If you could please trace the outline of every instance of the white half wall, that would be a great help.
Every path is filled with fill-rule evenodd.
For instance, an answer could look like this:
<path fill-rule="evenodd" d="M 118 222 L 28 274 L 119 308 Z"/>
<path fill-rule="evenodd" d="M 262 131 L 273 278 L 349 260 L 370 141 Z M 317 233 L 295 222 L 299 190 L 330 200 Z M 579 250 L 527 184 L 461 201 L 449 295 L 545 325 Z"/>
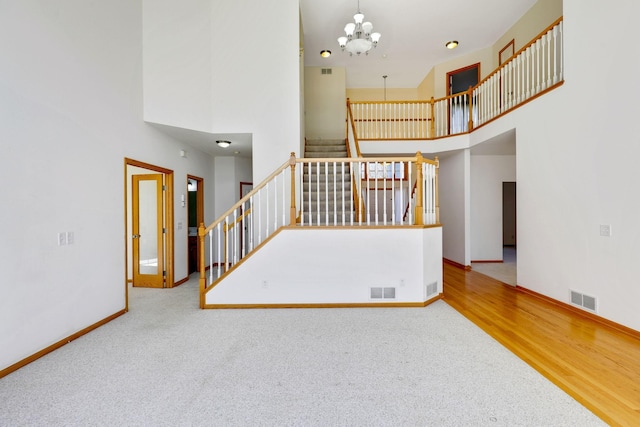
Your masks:
<path fill-rule="evenodd" d="M 404 302 L 420 303 L 436 295 L 426 296 L 426 286 L 437 282 L 437 294 L 442 293 L 442 235 L 440 227 L 429 228 L 399 229 L 284 229 L 267 244 L 256 252 L 219 284 L 206 294 L 206 304 L 276 304 Z M 396 299 L 383 301 L 370 299 L 370 287 L 396 287 Z"/>

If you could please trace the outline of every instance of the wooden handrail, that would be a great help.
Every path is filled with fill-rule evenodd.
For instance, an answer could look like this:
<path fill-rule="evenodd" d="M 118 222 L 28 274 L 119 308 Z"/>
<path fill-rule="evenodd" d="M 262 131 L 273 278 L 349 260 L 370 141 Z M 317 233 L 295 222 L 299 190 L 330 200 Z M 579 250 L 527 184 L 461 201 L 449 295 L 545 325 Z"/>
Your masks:
<path fill-rule="evenodd" d="M 504 74 L 509 75 L 507 71 L 515 68 L 516 61 L 522 60 L 522 55 L 529 49 L 541 40 L 551 31 L 554 37 L 554 43 L 558 35 L 558 44 L 553 44 L 553 49 L 562 49 L 562 36 L 559 25 L 563 20 L 562 15 L 543 30 L 535 37 L 516 52 L 506 61 L 481 80 L 467 91 L 442 97 L 437 99 L 433 97 L 429 100 L 355 101 L 347 100 L 351 124 L 355 133 L 355 123 L 364 124 L 370 124 L 376 129 L 381 129 L 378 124 L 386 123 L 390 126 L 403 126 L 399 123 L 406 123 L 406 127 L 415 126 L 419 123 L 426 121 L 430 122 L 426 131 L 426 136 L 417 137 L 410 135 L 404 137 L 397 135 L 393 130 L 391 134 L 385 133 L 384 137 L 374 131 L 371 135 L 367 134 L 361 136 L 357 141 L 385 140 L 429 140 L 467 133 L 526 103 L 542 94 L 559 86 L 565 81 L 561 72 L 559 81 L 554 79 L 553 84 L 547 83 L 540 91 L 540 84 L 533 95 L 520 96 L 516 104 L 511 100 L 506 108 L 501 102 L 498 114 L 474 116 L 474 107 L 477 113 L 483 106 L 482 102 L 478 103 L 478 98 L 474 99 L 479 88 L 484 85 L 492 85 L 491 79 Z M 465 106 L 468 110 L 467 129 L 453 133 L 449 131 L 439 132 L 436 136 L 436 108 L 439 104 L 448 103 L 453 99 L 457 99 L 461 97 L 469 98 Z M 354 105 L 360 106 L 372 105 L 375 111 L 385 111 L 394 109 L 396 105 L 418 105 L 425 106 L 428 111 L 428 119 L 417 113 L 416 117 L 368 117 L 366 111 L 359 108 L 354 111 L 367 117 L 355 118 L 351 109 Z M 380 109 L 380 105 L 388 107 Z M 410 111 L 406 116 L 413 115 Z M 368 128 L 360 127 L 361 131 Z"/>
<path fill-rule="evenodd" d="M 539 40 L 550 30 L 564 20 L 562 16 L 559 18 L 541 32 L 527 44 L 520 49 L 512 55 L 510 59 L 506 61 L 484 78 L 475 86 L 472 88 L 475 89 L 480 86 L 492 77 L 498 73 L 504 68 L 511 62 L 515 60 L 519 55 L 525 51 Z"/>
<path fill-rule="evenodd" d="M 205 235 L 214 228 L 236 209 L 238 208 L 260 190 L 277 175 L 290 166 L 290 160 L 288 160 L 278 168 L 271 174 L 261 182 L 258 186 L 251 190 L 248 194 L 243 197 L 211 224 L 203 230 L 199 230 L 199 234 Z M 294 153 L 290 154 L 294 157 Z"/>

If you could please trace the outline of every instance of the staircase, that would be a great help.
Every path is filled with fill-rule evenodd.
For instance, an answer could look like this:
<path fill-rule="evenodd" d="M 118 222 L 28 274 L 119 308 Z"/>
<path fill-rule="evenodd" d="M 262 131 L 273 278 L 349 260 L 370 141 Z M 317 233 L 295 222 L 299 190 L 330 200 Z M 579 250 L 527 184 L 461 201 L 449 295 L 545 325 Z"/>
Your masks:
<path fill-rule="evenodd" d="M 350 223 L 353 210 L 352 181 L 350 164 L 341 162 L 335 163 L 330 161 L 326 162 L 322 161 L 317 163 L 305 164 L 303 172 L 302 205 L 302 214 L 300 220 L 303 224 L 326 225 L 329 217 L 329 225 L 345 225 Z M 347 158 L 346 140 L 322 140 L 307 140 L 305 144 L 305 159 Z M 337 213 L 337 220 L 334 219 L 334 212 Z M 344 220 L 343 217 L 343 206 L 344 208 Z"/>

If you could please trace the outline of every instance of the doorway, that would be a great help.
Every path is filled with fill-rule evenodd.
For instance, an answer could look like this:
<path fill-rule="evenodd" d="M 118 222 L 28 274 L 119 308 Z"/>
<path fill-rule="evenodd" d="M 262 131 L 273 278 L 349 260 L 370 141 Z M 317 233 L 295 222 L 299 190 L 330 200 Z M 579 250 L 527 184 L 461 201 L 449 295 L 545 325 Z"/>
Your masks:
<path fill-rule="evenodd" d="M 187 175 L 187 192 L 188 196 L 187 200 L 188 220 L 188 267 L 188 275 L 195 272 L 199 272 L 200 268 L 198 255 L 200 250 L 200 244 L 198 236 L 198 227 L 204 223 L 204 179 L 193 175 Z"/>
<path fill-rule="evenodd" d="M 125 157 L 124 180 L 125 208 L 125 285 L 126 308 L 128 311 L 128 286 L 165 288 L 174 286 L 173 183 L 173 171 L 165 168 L 131 159 Z"/>
<path fill-rule="evenodd" d="M 467 92 L 469 88 L 477 85 L 480 79 L 480 63 L 476 63 L 453 71 L 447 72 L 447 96 L 452 96 Z M 448 113 L 448 126 L 449 134 L 463 133 L 469 131 L 469 99 L 460 97 L 451 97 L 447 103 Z M 474 109 L 478 108 L 474 105 Z"/>
<path fill-rule="evenodd" d="M 517 227 L 516 220 L 517 216 L 516 207 L 516 182 L 503 182 L 502 197 L 503 246 L 508 247 L 517 247 L 517 232 L 516 234 Z"/>

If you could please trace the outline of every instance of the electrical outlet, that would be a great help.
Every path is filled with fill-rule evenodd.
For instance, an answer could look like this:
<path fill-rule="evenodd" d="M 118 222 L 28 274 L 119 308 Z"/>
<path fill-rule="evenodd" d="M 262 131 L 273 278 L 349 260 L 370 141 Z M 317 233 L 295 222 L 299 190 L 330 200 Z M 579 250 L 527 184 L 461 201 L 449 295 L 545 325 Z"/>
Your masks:
<path fill-rule="evenodd" d="M 66 233 L 62 232 L 63 233 L 58 233 L 58 246 L 62 246 L 67 244 L 67 237 Z"/>
<path fill-rule="evenodd" d="M 604 224 L 601 224 L 600 227 L 600 236 L 609 237 L 611 236 L 611 225 Z"/>
<path fill-rule="evenodd" d="M 74 232 L 72 231 L 70 231 L 66 233 L 66 238 L 68 246 L 69 245 L 74 244 Z"/>
<path fill-rule="evenodd" d="M 399 284 L 400 287 L 404 287 L 405 285 L 405 281 L 404 279 L 400 279 Z"/>
<path fill-rule="evenodd" d="M 268 287 L 268 282 L 265 280 L 263 280 L 262 283 L 262 287 L 263 289 L 267 289 Z"/>

